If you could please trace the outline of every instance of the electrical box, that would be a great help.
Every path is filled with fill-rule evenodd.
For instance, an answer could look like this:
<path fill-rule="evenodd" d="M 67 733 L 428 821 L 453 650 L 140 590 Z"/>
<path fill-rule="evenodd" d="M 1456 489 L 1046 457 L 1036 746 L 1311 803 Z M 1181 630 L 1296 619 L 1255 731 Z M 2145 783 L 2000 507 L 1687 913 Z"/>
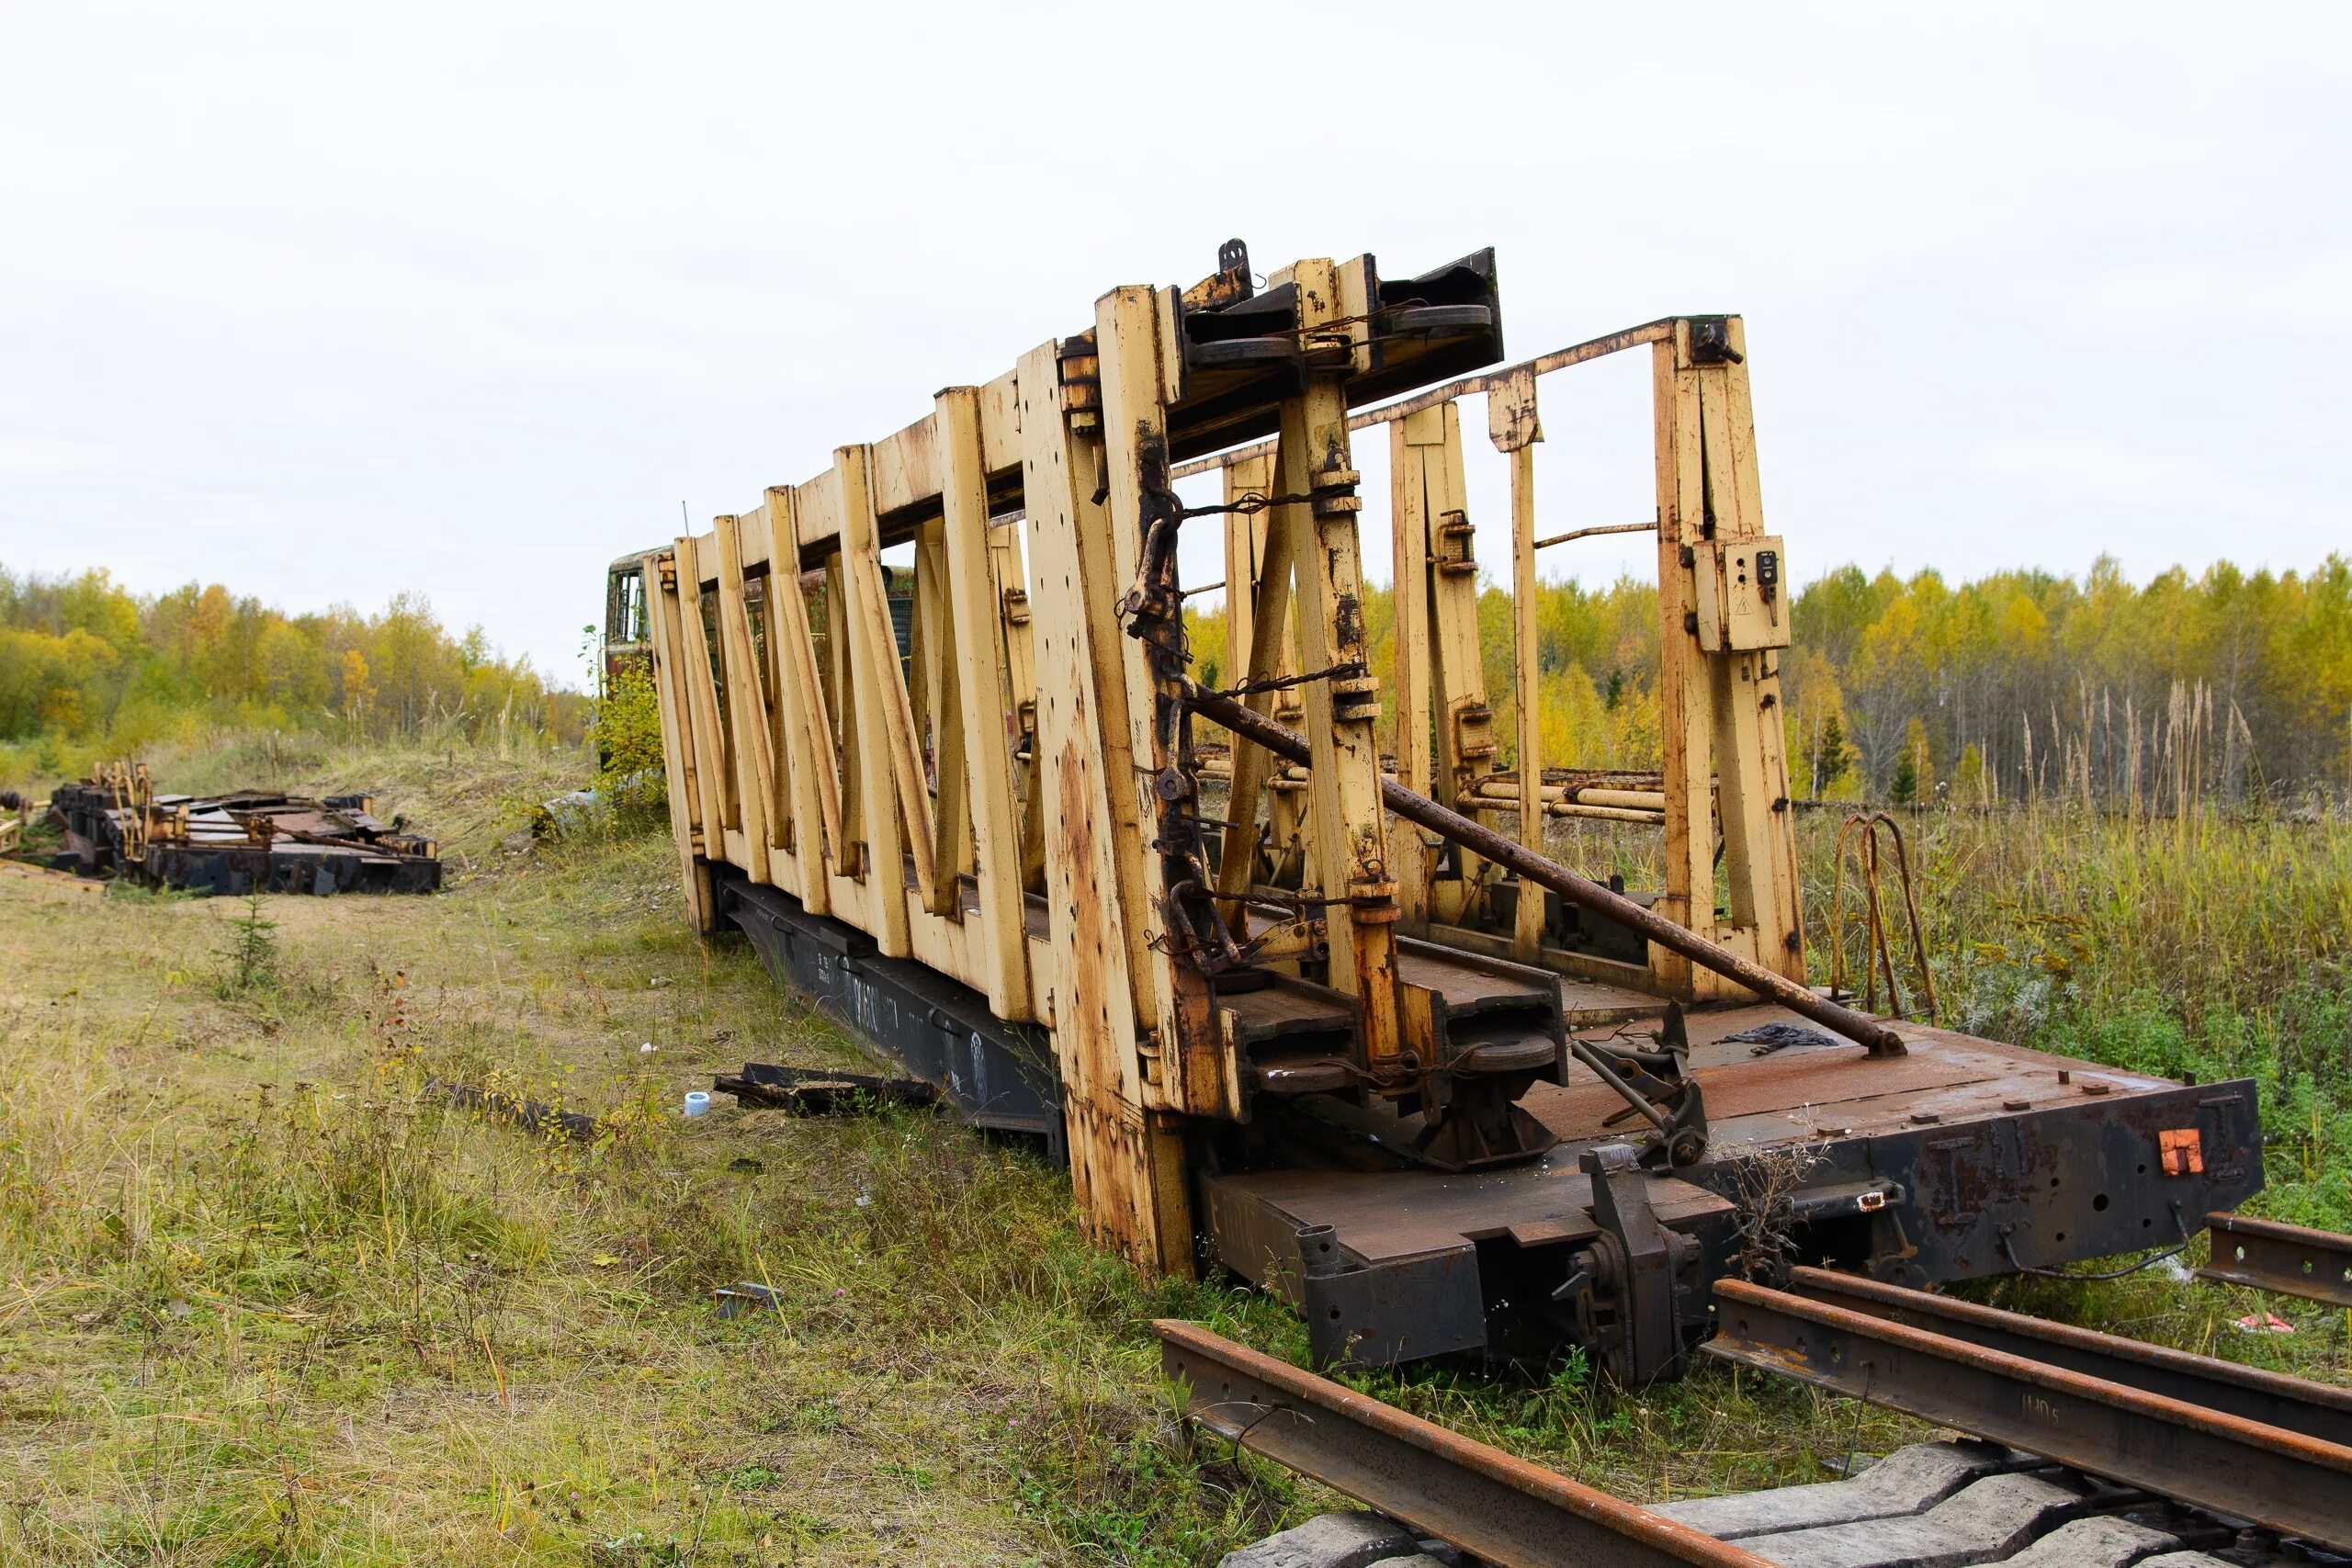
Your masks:
<path fill-rule="evenodd" d="M 1766 536 L 1740 540 L 1708 540 L 1693 546 L 1696 635 L 1702 650 L 1718 653 L 1782 648 L 1790 644 L 1789 622 L 1792 595 L 1787 584 L 1783 542 L 1779 536 Z"/>

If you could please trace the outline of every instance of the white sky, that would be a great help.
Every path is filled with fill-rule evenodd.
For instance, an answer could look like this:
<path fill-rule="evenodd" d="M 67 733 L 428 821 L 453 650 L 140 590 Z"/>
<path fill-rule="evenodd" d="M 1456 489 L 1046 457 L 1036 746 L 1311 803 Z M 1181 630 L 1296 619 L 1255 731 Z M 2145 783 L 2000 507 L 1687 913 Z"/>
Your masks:
<path fill-rule="evenodd" d="M 442 616 L 569 678 L 610 557 L 733 509 L 927 412 L 934 388 L 992 378 L 1119 282 L 1191 283 L 1237 233 L 1262 272 L 1299 255 L 1374 253 L 1396 277 L 1494 244 L 1514 358 L 1678 310 L 1747 316 L 1767 509 L 1800 580 L 1842 561 L 1968 575 L 2015 564 L 2077 571 L 2109 551 L 2137 578 L 2176 562 L 2307 567 L 2352 543 L 2337 457 L 2352 412 L 2342 285 L 2351 271 L 2345 6 L 1978 6 L 1939 19 L 1910 7 L 1461 6 L 615 7 L 35 5 L 7 0 L 0 57 L 0 563 L 50 572 L 103 564 L 142 592 L 213 579 L 294 611 L 422 590 Z M 1639 361 L 1546 381 L 1544 531 L 1650 514 L 1646 391 Z M 1545 570 L 1602 581 L 1645 555 L 1640 537 L 1555 550 Z M 1474 520 L 1507 541 L 1493 457 L 1473 407 Z M 1385 496 L 1383 441 L 1363 444 L 1368 494 Z"/>

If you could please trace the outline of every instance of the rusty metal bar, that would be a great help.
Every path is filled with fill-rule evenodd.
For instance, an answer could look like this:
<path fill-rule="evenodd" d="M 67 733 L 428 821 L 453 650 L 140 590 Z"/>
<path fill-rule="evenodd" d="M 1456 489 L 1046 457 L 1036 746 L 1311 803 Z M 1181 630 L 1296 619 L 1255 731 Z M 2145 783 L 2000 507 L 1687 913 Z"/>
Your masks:
<path fill-rule="evenodd" d="M 1783 1374 L 2004 1443 L 2100 1476 L 2332 1546 L 2352 1545 L 2352 1449 L 2057 1366 L 1736 1279 L 1715 1283 L 1721 1329 L 1704 1348 L 1719 1358 Z"/>
<path fill-rule="evenodd" d="M 1401 400 L 1351 413 L 1348 423 L 1351 432 L 1393 422 L 1463 397 L 1486 393 L 1522 374 L 1539 376 L 1623 351 L 1671 339 L 1676 319 L 1668 318 L 1591 339 L 1510 367 L 1472 374 L 1422 391 Z M 1182 479 L 1217 471 L 1235 463 L 1272 454 L 1275 442 L 1265 440 L 1182 463 L 1170 469 L 1171 479 Z"/>
<path fill-rule="evenodd" d="M 2206 1218 L 2211 1236 L 2210 1261 L 2197 1272 L 2203 1279 L 2284 1293 L 2352 1309 L 2352 1236 L 2225 1213 L 2215 1213 Z"/>
<path fill-rule="evenodd" d="M 1187 1382 L 1189 1416 L 1200 1426 L 1501 1568 L 1661 1568 L 1672 1563 L 1714 1568 L 1768 1568 L 1765 1559 L 1237 1344 L 1188 1322 L 1158 1321 L 1164 1371 Z"/>
<path fill-rule="evenodd" d="M 1541 549 L 1591 536 L 1657 531 L 1657 524 L 1654 521 L 1636 524 L 1587 526 L 1535 540 L 1532 547 Z"/>
<path fill-rule="evenodd" d="M 1394 782 L 1383 780 L 1383 801 L 1387 809 L 1504 866 L 1526 881 L 1548 888 L 1744 987 L 1882 1055 L 1903 1055 L 1905 1049 L 1898 1033 L 1891 1026 L 1823 998 L 1815 991 L 1738 955 L 1605 886 L 1584 878 L 1472 819 Z M 1292 762 L 1309 765 L 1310 752 L 1305 738 L 1236 700 L 1187 681 L 1185 701 L 1190 707 L 1236 734 Z"/>
<path fill-rule="evenodd" d="M 1791 1291 L 1799 1295 L 1974 1345 L 2341 1445 L 2352 1446 L 2352 1389 L 2342 1388 L 1826 1269 L 1800 1267 L 1793 1271 Z"/>

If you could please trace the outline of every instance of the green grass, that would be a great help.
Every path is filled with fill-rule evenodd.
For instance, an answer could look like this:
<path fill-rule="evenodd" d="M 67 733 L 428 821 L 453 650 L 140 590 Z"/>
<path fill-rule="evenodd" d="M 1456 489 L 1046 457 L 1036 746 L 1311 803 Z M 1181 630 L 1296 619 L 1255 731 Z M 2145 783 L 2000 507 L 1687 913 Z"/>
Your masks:
<path fill-rule="evenodd" d="M 699 945 L 683 929 L 667 838 L 597 839 L 511 853 L 491 802 L 515 791 L 513 760 L 459 750 L 406 783 L 407 758 L 328 758 L 305 783 L 376 784 L 433 828 L 443 807 L 479 812 L 477 869 L 440 899 L 268 899 L 266 981 L 224 985 L 251 965 L 242 903 L 0 887 L 17 963 L 0 986 L 0 1559 L 56 1563 L 469 1562 L 1194 1562 L 1277 1526 L 1301 1495 L 1291 1477 L 1190 1444 L 1159 1381 L 1149 1319 L 1172 1312 L 1275 1341 L 1290 1324 L 1264 1301 L 1211 1286 L 1149 1284 L 1079 1241 L 1065 1178 L 1032 1154 L 921 1114 L 815 1122 L 729 1109 L 692 1123 L 673 1115 L 681 1092 L 748 1058 L 857 1062 L 846 1041 L 776 992 L 744 949 Z M 514 1089 L 608 1118 L 610 1139 L 584 1149 L 443 1110 L 415 1093 L 425 1074 Z M 744 1278 L 781 1291 L 783 1312 L 723 1321 L 710 1290 Z"/>
<path fill-rule="evenodd" d="M 2145 821 L 2071 812 L 2005 816 L 1931 815 L 1907 819 L 1923 875 L 1928 931 L 1947 1022 L 1965 1030 L 2167 1077 L 2253 1077 L 2261 1086 L 2270 1186 L 2251 1209 L 2296 1223 L 2352 1229 L 2352 820 L 2273 818 Z M 1828 824 L 1815 823 L 1808 849 L 1820 880 L 1808 889 L 1809 912 L 1826 919 Z"/>
<path fill-rule="evenodd" d="M 1200 1563 L 1334 1500 L 1282 1472 L 1187 1432 L 1159 1377 L 1153 1316 L 1183 1315 L 1295 1360 L 1304 1340 L 1289 1314 L 1228 1285 L 1147 1282 L 1079 1240 L 1066 1179 L 1024 1149 L 910 1112 L 814 1122 L 729 1108 L 690 1123 L 673 1115 L 680 1093 L 747 1059 L 856 1062 L 851 1043 L 772 987 L 747 950 L 686 935 L 663 835 L 514 846 L 529 804 L 575 782 L 577 759 L 492 748 L 268 757 L 266 745 L 162 775 L 167 787 L 251 780 L 377 790 L 462 853 L 450 892 L 436 899 L 268 899 L 267 980 L 223 987 L 251 937 L 239 903 L 0 886 L 10 957 L 0 997 L 0 1563 Z M 2046 818 L 1928 818 L 1910 824 L 1927 869 L 1933 940 L 1949 1010 L 2001 1032 L 2132 1066 L 2262 1076 L 2271 1136 L 2266 1212 L 2341 1224 L 2346 1142 L 2345 828 L 2207 824 L 2183 850 L 2166 829 Z M 1570 1363 L 1491 1376 L 1444 1364 L 1358 1378 L 1384 1398 L 1638 1499 L 1820 1476 L 1822 1461 L 1908 1441 L 1917 1426 L 1789 1384 L 1704 1367 L 1687 1382 L 1628 1395 L 1597 1388 Z M 2253 1298 L 2151 1271 L 2110 1285 L 2006 1282 L 1993 1299 L 2321 1376 L 2345 1375 L 2341 1316 L 2274 1303 L 2302 1332 L 2256 1340 L 2230 1326 Z M 521 1091 L 607 1118 L 612 1135 L 582 1148 L 443 1110 L 415 1093 L 424 1074 Z M 783 1292 L 782 1312 L 721 1320 L 708 1292 L 750 1278 Z M 1826 824 L 1809 822 L 1808 870 L 1826 878 Z"/>

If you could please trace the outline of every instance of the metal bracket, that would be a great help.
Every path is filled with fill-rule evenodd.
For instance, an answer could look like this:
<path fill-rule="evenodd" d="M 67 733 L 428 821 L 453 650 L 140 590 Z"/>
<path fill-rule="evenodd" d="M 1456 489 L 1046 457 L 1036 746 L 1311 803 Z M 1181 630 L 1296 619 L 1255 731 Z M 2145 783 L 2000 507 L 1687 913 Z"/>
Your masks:
<path fill-rule="evenodd" d="M 1690 319 L 1690 361 L 1695 366 L 1744 363 L 1744 355 L 1730 344 L 1727 316 L 1694 316 Z"/>
<path fill-rule="evenodd" d="M 1633 1145 L 1620 1143 L 1584 1150 L 1579 1167 L 1591 1181 L 1591 1213 L 1605 1233 L 1597 1250 L 1598 1288 L 1614 1297 L 1615 1320 L 1600 1337 L 1605 1366 L 1612 1377 L 1628 1387 L 1644 1383 L 1673 1368 L 1680 1359 L 1682 1345 L 1675 1313 L 1676 1239 L 1657 1217 L 1649 1199 L 1649 1179 Z"/>

